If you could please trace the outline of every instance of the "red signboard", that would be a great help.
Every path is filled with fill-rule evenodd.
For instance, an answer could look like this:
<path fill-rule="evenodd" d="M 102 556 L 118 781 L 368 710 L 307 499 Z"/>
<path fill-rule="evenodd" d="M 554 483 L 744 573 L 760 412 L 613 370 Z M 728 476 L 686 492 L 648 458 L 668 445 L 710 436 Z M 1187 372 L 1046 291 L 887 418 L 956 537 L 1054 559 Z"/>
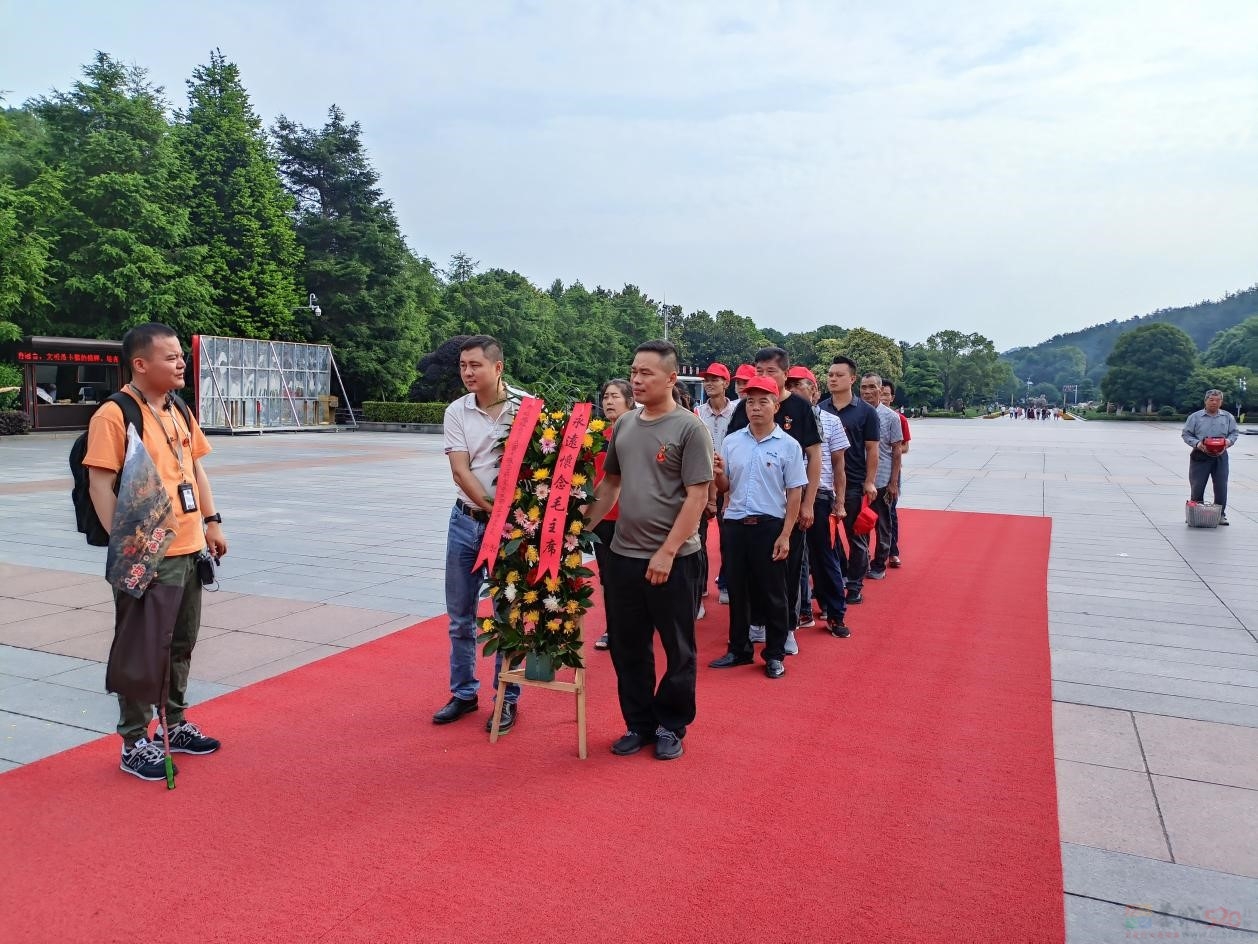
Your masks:
<path fill-rule="evenodd" d="M 52 363 L 100 365 L 118 365 L 120 361 L 120 355 L 78 352 L 56 352 L 18 351 L 16 357 L 18 362 L 29 363 Z"/>

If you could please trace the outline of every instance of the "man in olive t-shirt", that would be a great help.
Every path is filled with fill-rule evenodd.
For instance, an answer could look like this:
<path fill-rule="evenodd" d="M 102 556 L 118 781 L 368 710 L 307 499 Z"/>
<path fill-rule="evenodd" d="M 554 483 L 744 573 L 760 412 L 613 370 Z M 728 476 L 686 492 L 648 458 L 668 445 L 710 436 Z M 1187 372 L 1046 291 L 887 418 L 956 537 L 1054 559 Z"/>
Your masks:
<path fill-rule="evenodd" d="M 679 408 L 671 396 L 677 375 L 677 351 L 668 341 L 651 341 L 637 347 L 630 377 L 634 397 L 643 407 L 618 419 L 587 526 L 592 527 L 619 501 L 619 516 L 603 576 L 609 646 L 618 681 L 619 702 L 628 731 L 611 746 L 616 755 L 634 754 L 653 740 L 657 759 L 680 758 L 686 729 L 695 717 L 696 656 L 694 603 L 700 578 L 698 527 L 713 476 L 713 444 L 705 426 L 691 411 Z M 658 632 L 668 661 L 664 675 L 656 687 L 654 635 Z"/>

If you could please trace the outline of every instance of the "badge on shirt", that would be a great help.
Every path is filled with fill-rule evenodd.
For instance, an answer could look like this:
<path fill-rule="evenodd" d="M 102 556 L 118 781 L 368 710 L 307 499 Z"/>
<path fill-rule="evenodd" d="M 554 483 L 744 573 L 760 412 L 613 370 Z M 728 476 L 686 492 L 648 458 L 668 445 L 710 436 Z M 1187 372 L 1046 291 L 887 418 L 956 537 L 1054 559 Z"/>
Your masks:
<path fill-rule="evenodd" d="M 193 486 L 189 483 L 186 482 L 179 484 L 177 490 L 182 510 L 185 514 L 197 511 L 196 497 L 194 493 Z"/>

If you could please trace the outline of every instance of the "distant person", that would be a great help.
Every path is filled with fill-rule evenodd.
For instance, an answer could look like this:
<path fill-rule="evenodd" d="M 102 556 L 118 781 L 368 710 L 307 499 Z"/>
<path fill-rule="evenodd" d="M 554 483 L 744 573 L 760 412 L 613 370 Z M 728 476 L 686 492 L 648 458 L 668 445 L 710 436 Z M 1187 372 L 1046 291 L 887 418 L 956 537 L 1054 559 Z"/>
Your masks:
<path fill-rule="evenodd" d="M 599 400 L 607 425 L 602 433 L 609 444 L 614 432 L 614 424 L 619 417 L 632 410 L 634 402 L 630 385 L 625 379 L 614 379 L 606 382 L 600 391 Z M 594 547 L 595 557 L 598 564 L 600 584 L 604 587 L 604 605 L 606 605 L 606 582 L 607 556 L 615 531 L 616 521 L 619 514 L 619 505 L 614 505 L 593 530 L 599 541 Z M 595 489 L 603 477 L 607 452 L 603 451 L 595 457 Z M 605 631 L 594 644 L 596 650 L 607 650 L 609 646 L 609 635 Z"/>
<path fill-rule="evenodd" d="M 156 583 L 182 587 L 183 591 L 175 616 L 169 656 L 169 684 L 164 714 L 171 753 L 209 754 L 220 748 L 220 741 L 206 735 L 185 717 L 191 659 L 201 623 L 202 586 L 197 574 L 196 557 L 207 548 L 215 557 L 227 554 L 227 544 L 207 474 L 200 460 L 212 450 L 196 419 L 174 407 L 171 399 L 184 385 L 185 359 L 177 333 L 165 324 L 151 323 L 132 328 L 123 336 L 121 360 L 131 379 L 123 389 L 147 412 L 141 439 L 173 504 L 177 534 L 157 568 Z M 91 500 L 100 522 L 108 528 L 113 520 L 117 498 L 113 487 L 125 461 L 127 438 L 123 413 L 118 404 L 106 404 L 96 411 L 89 424 L 84 466 L 88 468 Z M 146 781 L 165 780 L 165 754 L 161 727 L 149 738 L 153 707 L 120 694 L 117 731 L 123 740 L 121 770 Z M 134 598 L 115 590 L 115 625 L 125 617 L 123 607 Z"/>
<path fill-rule="evenodd" d="M 657 760 L 681 758 L 687 729 L 696 716 L 695 601 L 700 573 L 698 529 L 713 476 L 712 439 L 695 413 L 679 407 L 672 393 L 677 383 L 678 353 L 672 343 L 655 339 L 637 347 L 630 374 L 633 396 L 642 408 L 619 418 L 605 461 L 605 474 L 589 512 L 589 527 L 595 527 L 618 501 L 621 509 L 607 559 L 605 593 L 610 650 L 617 677 L 619 703 L 627 730 L 610 748 L 615 755 L 631 755 L 654 741 Z M 666 667 L 657 685 L 654 641 L 657 632 L 666 657 Z"/>
<path fill-rule="evenodd" d="M 459 350 L 459 374 L 468 393 L 446 407 L 443 425 L 444 447 L 456 488 L 456 498 L 448 520 L 445 572 L 445 596 L 450 638 L 450 700 L 432 716 L 434 724 L 446 725 L 478 709 L 476 615 L 480 594 L 487 577 L 485 566 L 473 570 L 492 509 L 504 438 L 508 433 L 523 397 L 505 384 L 502 345 L 490 335 L 475 335 L 464 341 Z M 509 685 L 506 693 L 498 732 L 511 731 L 518 718 L 519 685 Z M 495 690 L 503 656 L 500 651 L 495 661 Z M 487 722 L 487 729 L 492 728 L 492 715 Z"/>
<path fill-rule="evenodd" d="M 756 369 L 752 364 L 742 364 L 737 368 L 733 377 L 733 381 L 735 389 L 735 399 L 741 398 L 747 382 L 757 376 Z"/>
<path fill-rule="evenodd" d="M 1204 408 L 1188 416 L 1182 434 L 1183 441 L 1192 448 L 1189 466 L 1190 500 L 1199 503 L 1203 501 L 1206 482 L 1212 480 L 1214 502 L 1221 510 L 1220 525 L 1228 525 L 1226 512 L 1229 465 L 1227 452 L 1237 441 L 1239 431 L 1235 416 L 1221 409 L 1224 395 L 1218 389 L 1209 389 L 1204 396 Z"/>
<path fill-rule="evenodd" d="M 901 448 L 901 458 L 909 452 L 911 437 L 910 425 L 907 418 L 901 410 L 897 410 L 894 406 L 896 391 L 894 382 L 883 378 L 882 403 L 899 415 L 903 437 Z M 898 498 L 902 491 L 903 477 L 901 464 L 896 503 L 891 506 L 892 525 L 891 532 L 890 555 L 887 563 L 890 568 L 896 569 L 902 566 L 899 544 Z"/>
<path fill-rule="evenodd" d="M 697 407 L 696 412 L 712 437 L 715 455 L 719 452 L 738 401 L 727 396 L 728 388 L 731 378 L 728 368 L 719 362 L 713 362 L 701 374 L 706 399 Z M 714 484 L 710 492 L 708 504 L 700 528 L 700 536 L 703 543 L 705 559 L 705 571 L 701 596 L 707 596 L 707 561 L 706 544 L 710 520 L 718 520 L 718 529 L 725 496 L 718 492 Z M 728 604 L 728 595 L 722 567 L 716 579 L 720 603 Z"/>

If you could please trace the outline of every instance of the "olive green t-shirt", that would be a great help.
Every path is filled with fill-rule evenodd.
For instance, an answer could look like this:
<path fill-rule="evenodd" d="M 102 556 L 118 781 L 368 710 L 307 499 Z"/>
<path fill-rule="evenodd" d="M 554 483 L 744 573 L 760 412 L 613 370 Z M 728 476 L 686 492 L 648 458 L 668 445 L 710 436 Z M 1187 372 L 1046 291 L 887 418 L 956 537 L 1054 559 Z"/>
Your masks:
<path fill-rule="evenodd" d="M 644 421 L 639 410 L 631 411 L 617 421 L 605 464 L 605 473 L 621 476 L 619 515 L 610 549 L 623 556 L 649 559 L 658 551 L 667 538 L 684 504 L 687 486 L 710 482 L 713 477 L 713 440 L 700 419 L 688 410 L 678 407 L 658 418 Z M 677 552 L 678 557 L 690 555 L 701 549 L 697 531 L 688 537 Z"/>

